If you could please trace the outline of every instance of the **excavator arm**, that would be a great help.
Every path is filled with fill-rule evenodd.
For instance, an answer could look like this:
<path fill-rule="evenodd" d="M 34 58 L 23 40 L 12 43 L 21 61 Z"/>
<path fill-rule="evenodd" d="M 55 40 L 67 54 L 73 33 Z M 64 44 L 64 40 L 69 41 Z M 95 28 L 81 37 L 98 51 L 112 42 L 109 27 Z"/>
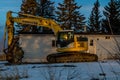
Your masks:
<path fill-rule="evenodd" d="M 27 14 L 23 14 L 17 13 L 23 16 L 25 17 L 13 17 L 12 14 L 14 12 L 10 11 L 7 13 L 6 27 L 8 35 L 8 45 L 12 45 L 11 44 L 13 40 L 14 34 L 14 23 L 25 24 L 23 25 L 27 24 L 25 25 L 31 25 L 45 27 L 52 29 L 55 35 L 57 35 L 58 31 L 61 31 L 62 29 L 54 20 L 48 19 L 41 17 L 39 17 Z"/>
<path fill-rule="evenodd" d="M 6 20 L 5 34 L 4 32 L 5 36 L 5 39 L 7 34 L 7 44 L 8 46 L 7 47 L 9 48 L 5 49 L 4 50 L 5 55 L 6 53 L 6 58 L 8 62 L 13 63 L 21 63 L 21 60 L 23 56 L 24 52 L 22 49 L 23 48 L 20 48 L 18 43 L 19 37 L 15 37 L 14 34 L 14 23 L 18 23 L 24 25 L 30 25 L 37 26 L 46 27 L 52 29 L 55 35 L 57 35 L 58 32 L 62 30 L 60 27 L 54 20 L 48 19 L 41 17 L 31 15 L 27 14 L 16 13 L 22 16 L 20 17 L 13 17 L 12 14 L 13 13 L 15 12 L 9 11 L 6 16 L 7 17 Z"/>

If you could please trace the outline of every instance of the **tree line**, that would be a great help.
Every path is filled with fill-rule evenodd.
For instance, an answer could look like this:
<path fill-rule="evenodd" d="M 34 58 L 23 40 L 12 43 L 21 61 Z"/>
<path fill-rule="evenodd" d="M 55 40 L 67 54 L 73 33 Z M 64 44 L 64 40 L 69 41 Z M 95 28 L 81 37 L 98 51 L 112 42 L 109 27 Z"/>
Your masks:
<path fill-rule="evenodd" d="M 92 10 L 90 13 L 90 15 L 87 21 L 84 15 L 85 14 L 81 14 L 80 10 L 82 6 L 83 5 L 76 5 L 78 4 L 74 1 L 76 0 L 63 0 L 62 3 L 58 3 L 57 7 L 55 7 L 55 2 L 54 2 L 50 0 L 22 0 L 21 9 L 20 13 L 30 14 L 33 15 L 37 16 L 41 16 L 45 18 L 53 19 L 53 20 L 57 21 L 58 24 L 60 24 L 61 28 L 66 29 L 71 29 L 75 31 L 76 32 L 83 32 L 84 27 L 86 27 L 88 33 L 101 33 L 116 34 L 120 34 L 120 0 L 110 0 L 106 6 L 105 6 L 103 11 L 103 15 L 101 15 L 100 8 L 100 4 L 99 0 L 96 0 L 96 2 L 94 2 Z M 28 25 L 16 25 L 19 27 L 19 31 L 24 32 L 28 31 L 29 32 L 38 32 L 42 31 L 47 32 L 53 32 L 50 29 L 41 27 L 36 27 Z M 20 14 L 19 16 L 21 16 Z"/>

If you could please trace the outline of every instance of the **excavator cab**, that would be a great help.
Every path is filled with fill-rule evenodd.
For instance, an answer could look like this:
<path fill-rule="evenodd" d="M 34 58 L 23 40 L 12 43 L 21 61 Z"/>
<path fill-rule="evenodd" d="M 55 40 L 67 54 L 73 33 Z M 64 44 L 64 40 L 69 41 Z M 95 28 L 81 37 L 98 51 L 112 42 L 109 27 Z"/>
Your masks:
<path fill-rule="evenodd" d="M 69 44 L 73 42 L 74 42 L 74 34 L 73 30 L 63 30 L 65 31 L 60 31 L 58 32 L 57 41 L 57 46 L 58 48 L 65 47 Z"/>
<path fill-rule="evenodd" d="M 89 53 L 87 53 L 88 47 L 88 38 L 84 36 L 78 36 L 73 34 L 75 33 L 71 30 L 66 30 L 62 31 L 59 31 L 57 37 L 57 53 L 51 54 L 50 53 L 47 57 L 47 61 L 53 63 L 59 63 L 74 62 L 88 62 L 97 61 L 98 59 L 97 55 Z"/>

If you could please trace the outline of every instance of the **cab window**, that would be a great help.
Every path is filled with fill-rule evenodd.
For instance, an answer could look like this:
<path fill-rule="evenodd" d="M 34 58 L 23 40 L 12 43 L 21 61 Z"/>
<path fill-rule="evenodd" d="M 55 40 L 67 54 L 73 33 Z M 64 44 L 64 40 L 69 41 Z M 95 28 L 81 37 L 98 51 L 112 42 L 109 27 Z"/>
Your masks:
<path fill-rule="evenodd" d="M 62 40 L 69 40 L 73 38 L 73 34 L 70 32 L 66 33 L 61 33 L 60 38 Z"/>

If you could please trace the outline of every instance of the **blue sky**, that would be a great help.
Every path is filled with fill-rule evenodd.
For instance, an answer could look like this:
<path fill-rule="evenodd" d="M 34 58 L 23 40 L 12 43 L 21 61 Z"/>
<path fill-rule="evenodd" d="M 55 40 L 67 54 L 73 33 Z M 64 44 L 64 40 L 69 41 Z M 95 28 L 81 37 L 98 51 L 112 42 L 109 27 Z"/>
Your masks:
<path fill-rule="evenodd" d="M 2 36 L 4 31 L 3 32 L 5 23 L 6 16 L 6 12 L 10 10 L 15 12 L 19 12 L 20 11 L 20 7 L 22 2 L 22 0 L 0 0 L 0 39 L 1 37 Z M 75 0 L 76 3 L 77 1 L 77 5 L 82 5 L 82 8 L 80 10 L 81 13 L 85 15 L 86 19 L 87 19 L 90 14 L 90 12 L 92 9 L 93 5 L 96 0 Z M 107 3 L 111 0 L 99 0 L 101 7 L 100 5 L 100 10 L 103 10 L 103 7 L 107 4 L 109 4 Z M 50 0 L 55 2 L 55 5 L 57 5 L 57 3 L 62 2 L 64 1 L 62 0 Z M 102 12 L 101 13 L 102 15 Z"/>

